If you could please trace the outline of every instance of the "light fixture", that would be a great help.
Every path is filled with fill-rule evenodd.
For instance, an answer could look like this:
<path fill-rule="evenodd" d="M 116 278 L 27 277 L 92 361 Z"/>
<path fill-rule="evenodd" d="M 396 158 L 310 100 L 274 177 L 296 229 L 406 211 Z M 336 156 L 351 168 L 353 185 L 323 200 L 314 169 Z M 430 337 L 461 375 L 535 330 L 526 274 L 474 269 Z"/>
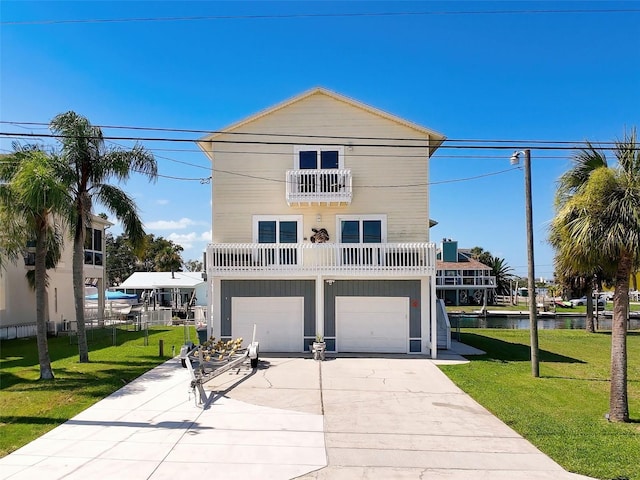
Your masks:
<path fill-rule="evenodd" d="M 322 221 L 322 217 L 321 214 L 317 214 L 316 217 L 316 222 L 320 223 Z"/>

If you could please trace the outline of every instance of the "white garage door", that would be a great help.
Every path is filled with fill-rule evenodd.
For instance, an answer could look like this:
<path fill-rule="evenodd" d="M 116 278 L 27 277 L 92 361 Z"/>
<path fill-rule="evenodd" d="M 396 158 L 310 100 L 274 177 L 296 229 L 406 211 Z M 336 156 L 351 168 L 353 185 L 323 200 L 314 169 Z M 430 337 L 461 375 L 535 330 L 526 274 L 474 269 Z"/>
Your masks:
<path fill-rule="evenodd" d="M 342 352 L 408 353 L 409 345 L 409 298 L 405 297 L 336 297 L 336 317 L 337 351 Z"/>
<path fill-rule="evenodd" d="M 254 324 L 256 324 L 256 339 L 259 343 L 260 352 L 301 352 L 303 348 L 304 297 L 232 297 L 232 338 L 244 338 L 243 346 L 247 345 L 251 340 Z"/>

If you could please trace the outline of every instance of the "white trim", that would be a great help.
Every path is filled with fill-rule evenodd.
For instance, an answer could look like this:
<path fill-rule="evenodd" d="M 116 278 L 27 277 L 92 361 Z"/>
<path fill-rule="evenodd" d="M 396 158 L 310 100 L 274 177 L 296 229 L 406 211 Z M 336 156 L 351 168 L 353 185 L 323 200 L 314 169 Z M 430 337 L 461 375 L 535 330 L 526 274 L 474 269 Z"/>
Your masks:
<path fill-rule="evenodd" d="M 336 243 L 342 243 L 341 232 L 341 221 L 352 221 L 379 220 L 381 223 L 381 243 L 387 243 L 387 214 L 362 214 L 360 215 L 336 215 L 336 227 L 335 225 L 336 239 Z M 360 240 L 362 240 L 362 228 L 360 228 Z"/>
<path fill-rule="evenodd" d="M 334 146 L 312 145 L 294 145 L 293 158 L 293 169 L 298 170 L 300 169 L 299 160 L 299 153 L 302 151 L 314 151 L 318 152 L 327 151 L 338 151 L 338 169 L 344 169 L 344 146 Z M 321 169 L 320 164 L 320 158 L 318 158 L 318 164 L 315 169 Z"/>
<path fill-rule="evenodd" d="M 258 225 L 260 221 L 276 221 L 278 224 L 282 221 L 295 221 L 297 224 L 297 243 L 302 243 L 303 215 L 253 215 L 252 219 L 253 239 L 254 243 L 258 243 Z M 276 230 L 277 235 L 280 230 Z"/>

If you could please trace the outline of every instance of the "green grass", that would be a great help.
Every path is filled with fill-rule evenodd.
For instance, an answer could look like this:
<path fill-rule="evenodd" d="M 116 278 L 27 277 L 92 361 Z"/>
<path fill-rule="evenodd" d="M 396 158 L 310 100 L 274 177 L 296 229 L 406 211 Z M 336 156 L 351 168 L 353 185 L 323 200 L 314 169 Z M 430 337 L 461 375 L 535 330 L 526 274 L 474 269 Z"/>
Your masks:
<path fill-rule="evenodd" d="M 38 381 L 39 371 L 35 338 L 0 341 L 0 457 L 3 457 L 59 425 L 149 370 L 171 358 L 173 345 L 177 355 L 184 341 L 184 327 L 157 327 L 150 329 L 146 347 L 144 333 L 117 329 L 116 346 L 113 346 L 112 329 L 89 332 L 90 363 L 79 363 L 77 345 L 71 343 L 68 337 L 49 338 L 49 352 L 55 377 L 53 381 Z M 164 356 L 159 357 L 159 342 L 162 338 L 164 342 Z M 194 328 L 190 327 L 191 342 L 197 339 Z"/>
<path fill-rule="evenodd" d="M 529 332 L 525 330 L 497 330 L 464 329 L 461 342 L 483 349 L 487 355 L 469 357 L 471 363 L 462 365 L 441 366 L 442 370 L 464 391 L 569 471 L 603 479 L 625 478 L 640 479 L 640 333 L 630 332 L 628 338 L 628 389 L 631 424 L 611 424 L 603 416 L 608 412 L 609 390 L 610 335 L 605 333 L 591 334 L 576 330 L 544 330 L 539 332 L 540 358 L 540 378 L 532 378 L 530 365 Z"/>

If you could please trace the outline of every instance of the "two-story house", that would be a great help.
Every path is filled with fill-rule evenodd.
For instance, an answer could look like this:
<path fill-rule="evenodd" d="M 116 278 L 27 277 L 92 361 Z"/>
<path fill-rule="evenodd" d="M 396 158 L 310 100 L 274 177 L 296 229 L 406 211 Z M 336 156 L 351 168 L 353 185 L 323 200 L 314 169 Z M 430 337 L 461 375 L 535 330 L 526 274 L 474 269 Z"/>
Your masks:
<path fill-rule="evenodd" d="M 255 323 L 261 351 L 304 352 L 318 335 L 326 341 L 328 351 L 347 352 L 418 353 L 436 356 L 436 248 L 429 240 L 429 158 L 446 138 L 441 134 L 323 88 L 315 88 L 203 138 L 197 142 L 212 163 L 212 243 L 207 247 L 206 268 L 210 289 L 208 313 L 209 333 L 219 338 L 250 338 Z"/>
<path fill-rule="evenodd" d="M 35 291 L 30 287 L 26 278 L 27 271 L 35 268 L 35 248 L 28 245 L 23 260 L 16 263 L 7 262 L 6 269 L 0 269 L 0 338 L 12 338 L 36 335 L 36 320 Z M 54 334 L 62 330 L 75 328 L 75 311 L 72 278 L 72 263 L 73 247 L 72 240 L 66 237 L 60 261 L 55 268 L 47 271 L 49 281 L 47 291 L 48 296 L 46 316 L 50 333 Z M 84 252 L 84 266 L 85 284 L 97 287 L 100 316 L 104 310 L 104 297 L 106 248 L 104 238 L 104 232 L 112 223 L 98 216 L 93 215 L 91 229 L 87 227 Z"/>
<path fill-rule="evenodd" d="M 459 249 L 457 240 L 443 239 L 441 247 L 437 253 L 437 263 L 436 292 L 438 297 L 444 300 L 446 305 L 487 305 L 488 298 L 496 291 L 496 277 L 492 275 L 492 271 L 490 267 L 480 262 L 472 257 L 470 250 Z"/>

